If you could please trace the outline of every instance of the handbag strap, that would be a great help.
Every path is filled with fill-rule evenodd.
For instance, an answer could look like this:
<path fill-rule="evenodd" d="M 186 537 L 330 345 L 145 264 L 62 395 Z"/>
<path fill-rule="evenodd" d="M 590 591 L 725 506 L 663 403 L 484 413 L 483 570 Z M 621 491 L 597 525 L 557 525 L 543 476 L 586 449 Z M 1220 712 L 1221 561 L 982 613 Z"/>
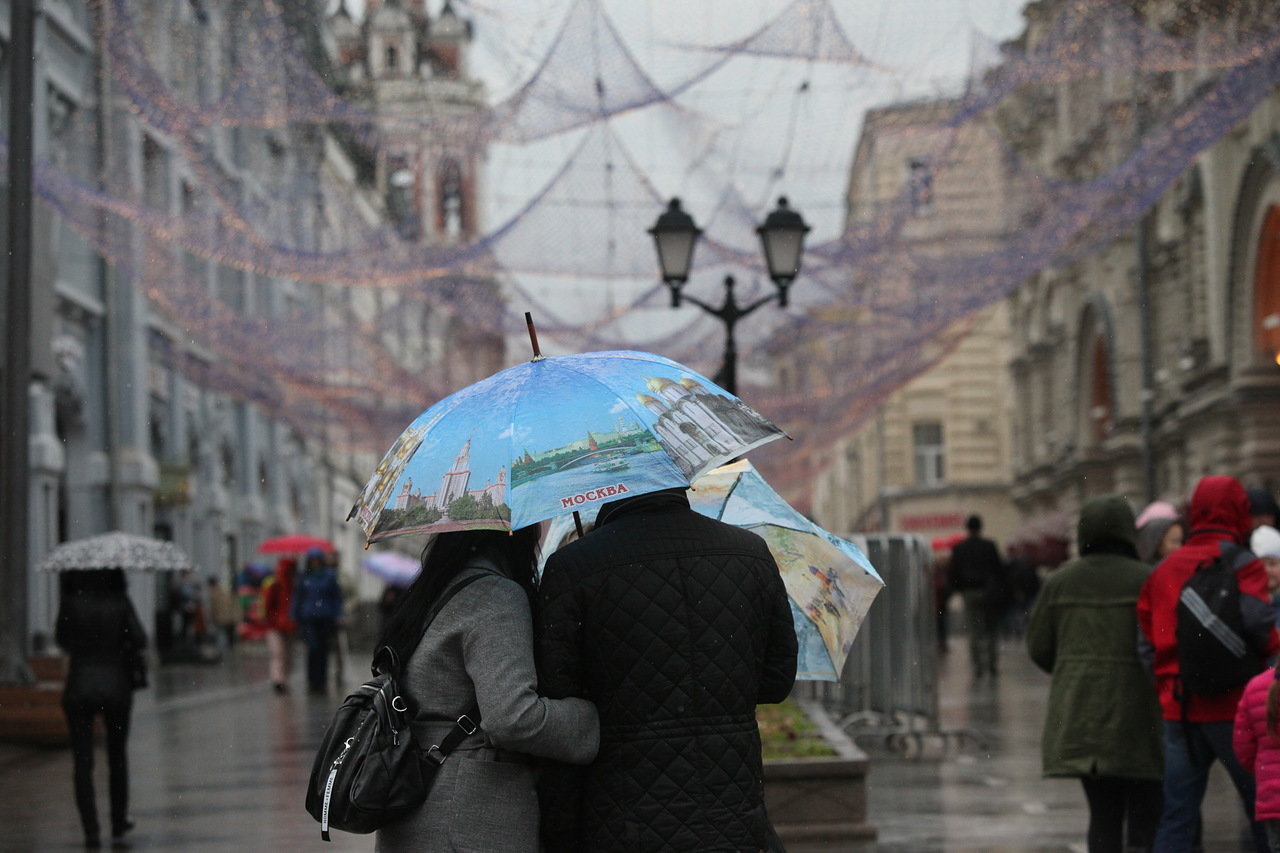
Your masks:
<path fill-rule="evenodd" d="M 407 653 L 411 657 L 418 644 L 435 618 L 455 595 L 467 586 L 485 576 L 485 574 L 479 573 L 462 579 L 447 587 L 440 595 L 428 614 L 418 641 Z M 375 652 L 371 665 L 372 675 L 389 673 L 398 680 L 401 673 L 401 662 L 395 650 L 390 646 L 384 645 Z M 385 659 L 389 660 L 389 667 L 382 667 L 379 662 Z"/>
<path fill-rule="evenodd" d="M 474 702 L 470 709 L 455 720 L 453 726 L 439 744 L 432 744 L 424 754 L 424 758 L 437 766 L 442 765 L 450 753 L 466 738 L 478 731 L 481 719 L 479 705 Z M 427 628 L 452 597 L 468 585 L 491 573 L 489 572 L 478 572 L 455 583 L 444 591 L 429 615 L 423 630 L 424 636 Z"/>
<path fill-rule="evenodd" d="M 471 710 L 458 718 L 443 740 L 438 744 L 431 745 L 424 754 L 424 758 L 430 761 L 438 767 L 443 764 L 450 753 L 467 737 L 479 731 L 480 715 L 478 705 L 473 704 Z"/>

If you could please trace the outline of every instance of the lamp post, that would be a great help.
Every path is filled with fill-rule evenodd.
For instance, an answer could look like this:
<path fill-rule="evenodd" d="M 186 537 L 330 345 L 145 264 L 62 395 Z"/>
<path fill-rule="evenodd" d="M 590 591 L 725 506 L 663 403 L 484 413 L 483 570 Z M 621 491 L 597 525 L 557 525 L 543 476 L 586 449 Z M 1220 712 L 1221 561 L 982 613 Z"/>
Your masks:
<path fill-rule="evenodd" d="M 731 393 L 737 395 L 736 378 L 737 354 L 735 332 L 737 322 L 776 298 L 781 307 L 787 307 L 789 288 L 799 274 L 805 236 L 810 229 L 799 213 L 791 209 L 786 198 L 781 197 L 777 206 L 757 229 L 769 274 L 776 290 L 743 306 L 738 304 L 734 295 L 735 280 L 731 275 L 724 278 L 725 297 L 720 307 L 714 307 L 695 297 L 682 293 L 681 289 L 688 279 L 696 243 L 702 232 L 689 214 L 684 211 L 678 198 L 673 198 L 649 232 L 653 236 L 663 281 L 671 289 L 672 308 L 678 308 L 684 299 L 723 322 L 726 336 L 723 365 L 715 380 Z"/>

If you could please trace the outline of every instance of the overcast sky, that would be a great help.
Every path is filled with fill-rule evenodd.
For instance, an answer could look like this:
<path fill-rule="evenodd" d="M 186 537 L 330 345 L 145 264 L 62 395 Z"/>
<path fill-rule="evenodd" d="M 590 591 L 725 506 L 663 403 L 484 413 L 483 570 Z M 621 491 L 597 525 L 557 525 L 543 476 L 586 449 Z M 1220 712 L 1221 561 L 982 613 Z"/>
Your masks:
<path fill-rule="evenodd" d="M 737 247 L 755 251 L 751 220 L 714 217 L 715 203 L 731 187 L 757 222 L 784 193 L 813 226 L 811 242 L 835 238 L 842 224 L 849 170 L 864 110 L 901 100 L 958 94 L 978 57 L 992 57 L 998 43 L 1022 31 L 1021 0 L 833 0 L 832 7 L 851 43 L 874 67 L 739 55 L 681 94 L 673 105 L 657 105 L 611 119 L 610 126 L 643 173 L 664 198 L 678 195 L 708 234 Z M 471 73 L 486 83 L 491 103 L 498 103 L 525 84 L 552 49 L 575 2 L 598 3 L 645 72 L 666 92 L 691 78 L 720 55 L 702 48 L 734 44 L 787 12 L 795 22 L 813 0 L 794 3 L 769 0 L 465 0 L 454 0 L 455 9 L 474 24 Z M 482 205 L 485 231 L 500 227 L 527 204 L 577 149 L 585 131 L 571 131 L 523 145 L 494 144 L 488 153 Z M 584 319 L 622 303 L 653 281 L 572 281 L 517 274 L 525 298 L 546 299 L 550 310 L 571 310 Z M 650 243 L 642 222 L 624 221 L 609 240 Z M 584 194 L 599 188 L 603 209 L 618 201 L 603 168 L 599 181 L 586 180 Z M 595 61 L 589 44 L 560 44 L 585 66 Z M 651 323 L 638 314 L 631 322 Z M 444 0 L 432 0 L 433 13 Z"/>

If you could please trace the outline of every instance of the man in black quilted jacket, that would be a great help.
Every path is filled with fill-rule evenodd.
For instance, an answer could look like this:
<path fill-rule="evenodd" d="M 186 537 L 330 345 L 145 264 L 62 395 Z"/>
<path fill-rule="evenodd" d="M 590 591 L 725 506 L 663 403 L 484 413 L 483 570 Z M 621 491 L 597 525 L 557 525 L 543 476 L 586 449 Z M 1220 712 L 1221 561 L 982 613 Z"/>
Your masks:
<path fill-rule="evenodd" d="M 593 532 L 550 556 L 539 588 L 536 637 L 541 692 L 553 698 L 580 696 L 597 703 L 601 724 L 601 746 L 595 764 L 585 768 L 547 767 L 540 788 L 543 810 L 542 836 L 547 851 L 757 851 L 769 848 L 773 834 L 763 802 L 762 759 L 754 706 L 785 700 L 796 677 L 797 644 L 790 607 L 779 571 L 764 541 L 752 533 L 691 511 L 683 489 L 672 489 L 604 504 Z"/>

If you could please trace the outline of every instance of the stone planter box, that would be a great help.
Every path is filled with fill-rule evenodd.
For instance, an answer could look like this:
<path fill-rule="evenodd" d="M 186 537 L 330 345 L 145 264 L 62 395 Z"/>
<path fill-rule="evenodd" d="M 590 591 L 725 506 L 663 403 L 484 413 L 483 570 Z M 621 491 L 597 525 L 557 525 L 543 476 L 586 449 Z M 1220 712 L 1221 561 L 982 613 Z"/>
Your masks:
<path fill-rule="evenodd" d="M 69 740 L 65 717 L 61 708 L 61 696 L 66 674 L 67 661 L 65 657 L 34 657 L 28 662 L 37 682 L 27 685 L 0 685 L 0 742 L 47 746 L 65 746 Z"/>
<path fill-rule="evenodd" d="M 869 765 L 867 757 L 829 718 L 817 703 L 801 702 L 802 706 L 838 754 L 829 758 L 771 759 L 764 763 L 765 800 L 769 815 L 788 853 L 834 853 L 838 851 L 857 851 L 861 853 L 874 850 L 877 832 L 867 817 L 866 781 Z"/>

